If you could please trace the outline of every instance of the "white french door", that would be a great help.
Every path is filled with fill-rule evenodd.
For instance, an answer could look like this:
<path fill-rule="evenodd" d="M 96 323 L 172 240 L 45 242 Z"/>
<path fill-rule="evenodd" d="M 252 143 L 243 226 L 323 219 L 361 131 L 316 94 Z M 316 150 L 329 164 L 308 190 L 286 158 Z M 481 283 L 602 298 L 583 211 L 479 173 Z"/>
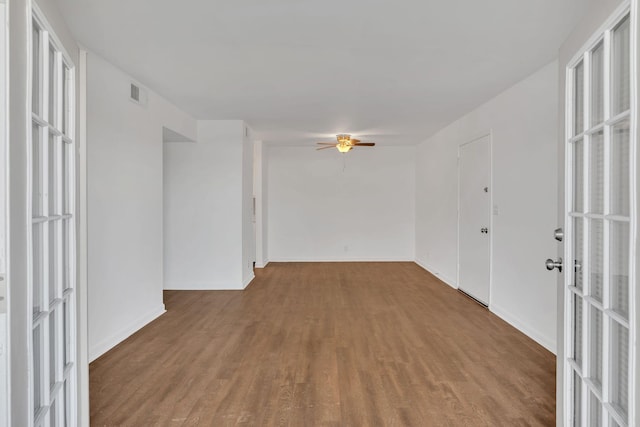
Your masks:
<path fill-rule="evenodd" d="M 32 123 L 30 147 L 30 212 L 32 224 L 30 239 L 30 302 L 32 310 L 31 327 L 32 337 L 30 350 L 30 378 L 32 426 L 76 426 L 76 375 L 75 214 L 75 158 L 74 125 L 75 111 L 74 84 L 75 68 L 40 11 L 34 6 L 31 37 L 31 89 Z"/>
<path fill-rule="evenodd" d="M 632 426 L 634 422 L 633 349 L 632 340 L 636 333 L 634 296 L 636 279 L 634 274 L 636 211 L 634 191 L 636 178 L 635 143 L 635 67 L 632 60 L 635 56 L 634 20 L 628 9 L 617 14 L 575 59 L 567 69 L 566 166 L 566 217 L 567 243 L 565 247 L 565 340 L 564 383 L 565 397 L 564 420 L 566 426 Z"/>

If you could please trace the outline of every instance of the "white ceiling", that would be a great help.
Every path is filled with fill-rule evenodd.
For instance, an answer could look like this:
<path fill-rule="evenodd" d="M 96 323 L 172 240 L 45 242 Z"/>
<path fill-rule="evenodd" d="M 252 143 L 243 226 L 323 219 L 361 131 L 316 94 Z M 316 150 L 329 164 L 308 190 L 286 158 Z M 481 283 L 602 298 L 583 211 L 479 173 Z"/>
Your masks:
<path fill-rule="evenodd" d="M 586 0 L 167 0 L 58 0 L 76 39 L 198 119 L 244 119 L 265 142 L 278 144 L 309 143 L 345 131 L 380 143 L 415 144 L 554 59 L 561 44 L 581 15 Z"/>

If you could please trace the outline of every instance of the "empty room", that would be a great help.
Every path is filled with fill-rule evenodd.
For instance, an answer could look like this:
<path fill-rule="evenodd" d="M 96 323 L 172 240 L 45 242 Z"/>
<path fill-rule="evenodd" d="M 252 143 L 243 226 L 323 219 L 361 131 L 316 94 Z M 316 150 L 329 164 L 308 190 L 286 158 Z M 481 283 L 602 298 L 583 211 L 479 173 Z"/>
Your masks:
<path fill-rule="evenodd" d="M 153 426 L 640 426 L 638 331 L 638 126 L 639 0 L 424 1 L 193 0 L 0 0 L 0 427 Z"/>

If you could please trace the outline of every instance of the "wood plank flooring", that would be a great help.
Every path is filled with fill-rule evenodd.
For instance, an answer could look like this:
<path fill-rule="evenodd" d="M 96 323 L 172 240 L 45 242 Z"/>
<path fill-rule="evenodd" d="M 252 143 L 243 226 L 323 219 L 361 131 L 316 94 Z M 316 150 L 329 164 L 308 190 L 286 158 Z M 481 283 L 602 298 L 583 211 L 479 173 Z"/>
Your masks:
<path fill-rule="evenodd" d="M 90 365 L 91 424 L 97 426 L 513 426 L 555 426 L 555 356 L 468 298 L 444 284 L 413 263 L 281 263 L 257 271 L 257 277 L 245 291 L 167 291 L 164 298 L 168 312 Z"/>

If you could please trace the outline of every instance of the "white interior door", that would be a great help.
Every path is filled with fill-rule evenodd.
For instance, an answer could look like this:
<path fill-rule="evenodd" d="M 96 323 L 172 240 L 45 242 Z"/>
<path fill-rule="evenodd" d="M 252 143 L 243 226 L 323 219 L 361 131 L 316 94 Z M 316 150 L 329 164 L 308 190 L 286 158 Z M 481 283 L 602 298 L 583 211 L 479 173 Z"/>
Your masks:
<path fill-rule="evenodd" d="M 490 243 L 489 232 L 491 199 L 490 194 L 490 144 L 489 135 L 461 146 L 459 152 L 459 267 L 458 284 L 460 289 L 485 305 L 489 305 L 490 287 Z"/>
<path fill-rule="evenodd" d="M 568 426 L 634 426 L 633 338 L 636 334 L 634 294 L 636 282 L 633 265 L 636 244 L 634 239 L 637 217 L 633 191 L 636 180 L 635 108 L 635 70 L 631 60 L 635 54 L 635 40 L 631 37 L 635 23 L 627 10 L 613 17 L 569 66 L 567 73 L 567 90 L 565 189 L 565 225 L 567 237 L 565 247 L 565 277 L 564 408 L 564 423 Z"/>

